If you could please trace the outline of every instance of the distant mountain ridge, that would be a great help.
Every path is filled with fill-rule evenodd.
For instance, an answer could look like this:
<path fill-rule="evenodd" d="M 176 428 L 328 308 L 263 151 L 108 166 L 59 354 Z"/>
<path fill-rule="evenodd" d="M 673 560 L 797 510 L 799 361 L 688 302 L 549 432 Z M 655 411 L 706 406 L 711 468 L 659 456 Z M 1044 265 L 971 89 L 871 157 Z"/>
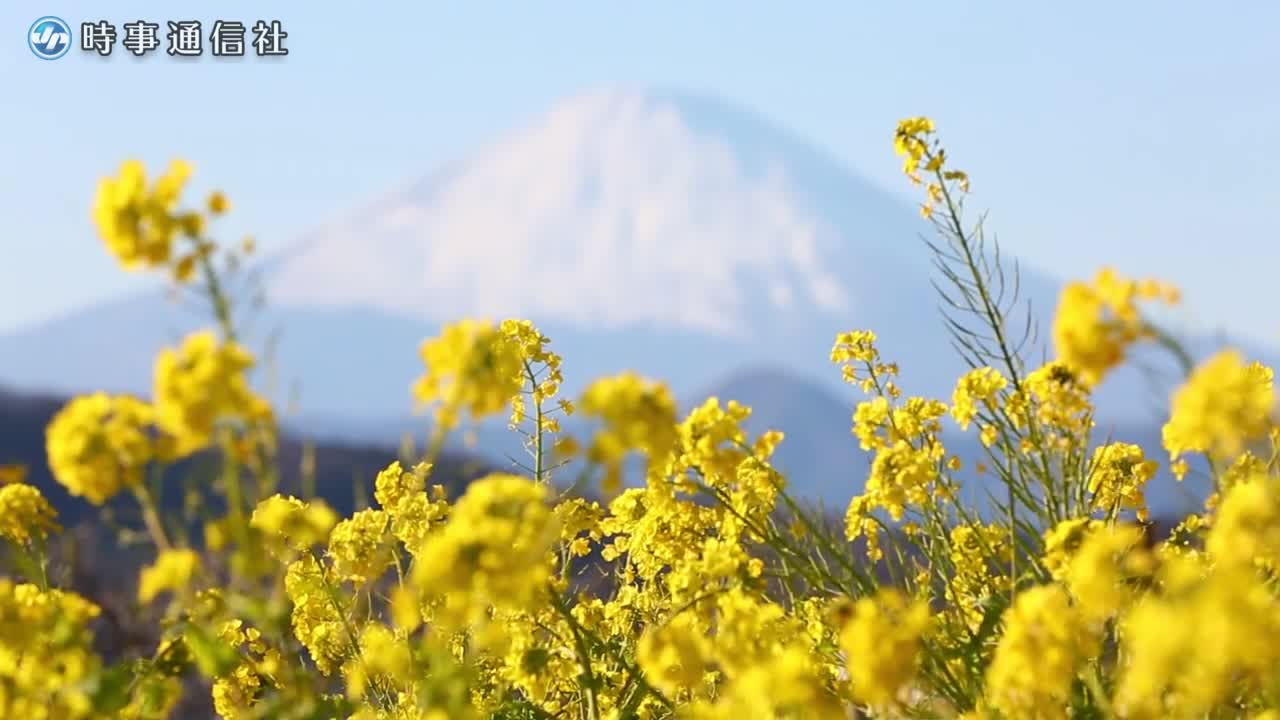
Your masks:
<path fill-rule="evenodd" d="M 751 113 L 712 98 L 633 89 L 603 89 L 571 97 L 432 174 L 305 236 L 261 266 L 269 308 L 254 338 L 261 345 L 269 328 L 283 328 L 278 355 L 283 381 L 299 381 L 306 411 L 331 415 L 396 413 L 407 404 L 406 390 L 417 371 L 416 345 L 446 321 L 469 315 L 532 318 L 563 355 L 570 390 L 601 374 L 633 369 L 668 380 L 685 394 L 743 367 L 775 367 L 835 385 L 827 355 L 836 332 L 869 326 L 881 334 L 887 356 L 925 358 L 914 373 L 923 392 L 943 392 L 955 369 L 934 361 L 947 353 L 929 280 L 929 259 L 917 236 L 924 227 L 908 205 L 852 173 L 811 145 Z M 158 293 L 111 303 L 0 338 L 0 382 L 63 391 L 95 387 L 145 389 L 153 352 L 199 323 L 198 319 L 157 301 Z M 1023 285 L 1030 296 L 1045 300 L 1055 293 L 1053 281 L 1024 272 Z"/>
<path fill-rule="evenodd" d="M 856 399 L 827 358 L 838 331 L 875 329 L 884 358 L 900 362 L 905 392 L 946 399 L 964 366 L 953 351 L 938 309 L 929 254 L 919 238 L 928 228 L 908 204 L 867 182 L 795 135 L 727 102 L 694 95 L 624 88 L 593 91 L 569 98 L 419 180 L 300 238 L 293 246 L 257 265 L 269 303 L 245 337 L 259 351 L 276 329 L 282 331 L 257 380 L 284 408 L 295 390 L 302 429 L 323 430 L 332 438 L 368 438 L 373 431 L 424 427 L 410 420 L 409 386 L 422 371 L 417 347 L 447 321 L 470 315 L 531 318 L 564 357 L 565 393 L 573 397 L 590 379 L 628 369 L 667 381 L 682 400 L 714 390 L 758 406 L 753 424 L 783 427 L 797 484 L 816 497 L 847 495 L 844 475 L 830 472 L 856 451 L 847 418 Z M 64 393 L 98 389 L 149 393 L 154 352 L 208 321 L 153 292 L 106 303 L 0 338 L 0 384 Z M 1157 427 L 1177 372 L 1168 359 L 1144 350 L 1137 356 L 1151 359 L 1158 379 L 1148 386 L 1134 367 L 1121 370 L 1099 392 L 1103 419 L 1127 427 Z M 1019 288 L 1032 305 L 1043 348 L 1060 281 L 1022 267 Z M 511 448 L 486 431 L 483 450 L 500 459 Z M 1192 350 L 1202 358 L 1214 345 L 1195 335 Z M 1252 358 L 1275 359 L 1275 352 L 1244 344 Z"/>

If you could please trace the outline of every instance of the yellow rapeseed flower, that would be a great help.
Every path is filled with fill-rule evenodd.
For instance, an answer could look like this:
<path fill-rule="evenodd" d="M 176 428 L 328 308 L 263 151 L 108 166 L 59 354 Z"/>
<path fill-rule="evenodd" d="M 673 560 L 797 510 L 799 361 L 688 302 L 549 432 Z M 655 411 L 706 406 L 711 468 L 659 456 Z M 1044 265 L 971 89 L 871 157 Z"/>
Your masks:
<path fill-rule="evenodd" d="M 245 373 L 254 366 L 254 357 L 244 348 L 235 342 L 219 342 L 211 331 L 202 331 L 187 336 L 178 348 L 165 348 L 156 357 L 154 373 L 154 398 L 158 425 L 177 442 L 176 452 L 183 456 L 208 445 L 219 420 L 236 419 L 247 422 L 271 418 L 270 405 L 250 389 Z"/>
<path fill-rule="evenodd" d="M 1242 451 L 1248 441 L 1264 437 L 1271 426 L 1272 415 L 1276 402 L 1273 370 L 1259 363 L 1246 363 L 1242 355 L 1235 350 L 1224 350 L 1200 365 L 1173 395 L 1169 420 L 1163 428 L 1163 442 L 1172 459 L 1176 460 L 1185 454 L 1195 452 L 1204 453 L 1216 459 L 1229 459 Z"/>
<path fill-rule="evenodd" d="M 518 609 L 529 608 L 545 590 L 551 573 L 550 550 L 558 534 L 554 516 L 546 505 L 547 491 L 546 486 L 521 476 L 494 474 L 473 482 L 454 507 L 448 522 L 440 532 L 428 536 L 416 558 L 412 573 L 412 582 L 424 595 L 441 599 L 445 605 L 443 612 L 448 619 L 463 623 L 479 621 L 488 606 Z"/>
<path fill-rule="evenodd" d="M 100 505 L 120 491 L 141 481 L 145 465 L 157 455 L 157 449 L 151 428 L 155 415 L 154 409 L 145 402 L 129 396 L 110 396 L 103 393 L 74 398 L 53 417 L 46 431 L 46 442 L 49 465 L 54 477 L 72 493 Z"/>
<path fill-rule="evenodd" d="M 139 579 L 138 596 L 139 603 L 147 604 L 161 593 L 167 591 L 179 592 L 185 590 L 200 569 L 200 559 L 198 554 L 189 548 L 165 550 L 159 553 L 154 563 L 146 567 L 141 571 Z"/>
<path fill-rule="evenodd" d="M 437 404 L 435 421 L 446 428 L 456 426 L 464 410 L 475 420 L 501 412 L 519 394 L 524 382 L 525 365 L 521 346 L 491 322 L 479 320 L 463 320 L 443 328 L 439 336 L 424 341 L 419 352 L 427 372 L 412 386 L 415 400 L 425 405 Z"/>
<path fill-rule="evenodd" d="M 1275 681 L 1275 669 L 1280 660 L 1280 649 L 1273 640 L 1280 631 L 1280 603 L 1262 576 L 1247 564 L 1208 565 L 1202 557 L 1173 556 L 1160 571 L 1159 592 L 1146 595 L 1121 621 L 1119 631 L 1124 661 L 1114 695 L 1115 710 L 1124 717 L 1147 718 L 1200 718 L 1232 699 Z"/>
<path fill-rule="evenodd" d="M 0 709 L 7 718 L 65 718 L 77 720 L 92 717 L 92 683 L 103 662 L 92 650 L 92 634 L 89 623 L 100 614 L 100 608 L 76 594 L 54 589 L 44 590 L 33 584 L 18 584 L 7 578 L 0 578 L 0 672 Z"/>
<path fill-rule="evenodd" d="M 1225 565 L 1253 566 L 1258 565 L 1274 570 L 1280 562 L 1280 480 L 1272 476 L 1259 475 L 1235 484 L 1229 489 L 1218 508 L 1206 541 L 1206 549 L 1218 564 Z"/>
<path fill-rule="evenodd" d="M 1067 709 L 1073 681 L 1081 664 L 1096 652 L 1097 640 L 1087 627 L 1083 617 L 1061 585 L 1050 584 L 1035 587 L 1019 593 L 1004 617 L 1004 629 L 986 674 L 986 697 L 991 706 L 1010 718 L 1068 718 Z"/>
<path fill-rule="evenodd" d="M 36 487 L 22 483 L 0 486 L 0 536 L 20 545 L 25 545 L 35 540 L 42 540 L 51 531 L 57 530 L 56 512 Z"/>
<path fill-rule="evenodd" d="M 636 650 L 637 661 L 655 687 L 670 695 L 696 690 L 702 683 L 713 662 L 710 639 L 706 637 L 704 624 L 694 612 L 686 612 L 675 615 L 668 621 L 649 628 L 640 638 Z"/>
<path fill-rule="evenodd" d="M 94 200 L 93 219 L 99 234 L 109 250 L 126 270 L 164 266 L 170 261 L 175 236 L 181 233 L 194 238 L 198 236 L 204 221 L 197 213 L 177 212 L 176 206 L 182 190 L 191 175 L 192 167 L 180 159 L 172 162 L 167 172 L 158 178 L 152 187 L 148 187 L 142 162 L 131 160 L 123 163 L 117 177 L 108 177 L 101 180 Z"/>
<path fill-rule="evenodd" d="M 1105 525 L 1102 521 L 1086 517 L 1080 517 L 1061 521 L 1044 533 L 1044 554 L 1041 562 L 1054 578 L 1060 580 L 1064 577 L 1070 563 L 1088 536 Z"/>
<path fill-rule="evenodd" d="M 1122 277 L 1107 267 L 1098 272 L 1092 283 L 1072 282 L 1064 286 L 1053 322 L 1053 342 L 1058 357 L 1074 369 L 1085 384 L 1093 386 L 1101 382 L 1105 374 L 1122 362 L 1129 345 L 1150 335 L 1152 331 L 1139 314 L 1136 303 L 1142 300 L 1160 300 L 1170 303 L 1177 300 L 1177 290 L 1153 280 L 1140 281 Z"/>
<path fill-rule="evenodd" d="M 224 193 L 220 191 L 214 191 L 209 196 L 207 202 L 208 211 L 214 215 L 218 215 L 225 214 L 230 208 L 230 204 L 228 199 Z"/>
<path fill-rule="evenodd" d="M 412 555 L 419 550 L 423 540 L 449 514 L 449 505 L 442 486 L 434 485 L 429 495 L 425 488 L 431 465 L 427 463 L 419 463 L 409 470 L 402 469 L 400 462 L 392 462 L 375 478 L 375 498 L 391 519 L 391 532 Z"/>
<path fill-rule="evenodd" d="M 384 510 L 365 509 L 357 512 L 350 518 L 337 523 L 330 532 L 327 553 L 334 564 L 336 572 L 343 578 L 361 584 L 369 582 L 379 577 L 393 562 L 393 553 L 391 527 L 391 516 Z"/>
<path fill-rule="evenodd" d="M 930 626 L 930 613 L 927 603 L 909 598 L 893 588 L 881 588 L 874 597 L 860 598 L 854 606 L 852 619 L 840 632 L 840 646 L 846 654 L 854 693 L 861 701 L 876 707 L 887 707 L 901 700 L 900 694 L 914 678 L 918 668 L 921 639 Z"/>
<path fill-rule="evenodd" d="M 249 664 L 241 664 L 231 673 L 217 678 L 212 685 L 211 694 L 215 712 L 224 720 L 236 720 L 253 717 L 253 709 L 263 683 L 260 677 Z"/>
<path fill-rule="evenodd" d="M 995 593 L 1008 587 L 1008 582 L 1002 578 L 1009 568 L 1012 555 L 1009 530 L 996 525 L 964 524 L 951 529 L 949 556 L 954 570 L 945 588 L 946 600 L 955 607 L 966 626 L 976 630 L 985 615 L 988 602 Z"/>
<path fill-rule="evenodd" d="M 934 122 L 926 117 L 918 116 L 904 119 L 899 122 L 894 134 L 894 147 L 897 154 L 903 157 L 903 172 L 916 185 L 921 182 L 918 172 L 919 167 L 929 153 L 931 137 L 935 130 Z"/>
<path fill-rule="evenodd" d="M 277 494 L 260 502 L 251 514 L 250 525 L 262 533 L 276 550 L 287 548 L 297 552 L 302 552 L 314 545 L 324 541 L 337 521 L 337 514 L 320 499 L 304 502 L 296 498 Z"/>
<path fill-rule="evenodd" d="M 1084 618 L 1091 623 L 1099 624 L 1124 611 L 1139 597 L 1146 581 L 1154 570 L 1154 558 L 1144 545 L 1145 535 L 1141 527 L 1134 525 L 1115 525 L 1097 528 L 1088 534 L 1070 558 L 1063 573 L 1064 583 L 1070 591 Z"/>
<path fill-rule="evenodd" d="M 623 374 L 598 380 L 590 385 L 583 394 L 579 405 L 585 416 L 602 418 L 603 426 L 593 437 L 586 456 L 589 460 L 602 464 L 606 469 L 605 489 L 612 494 L 621 484 L 621 468 L 627 452 L 641 451 L 648 460 L 650 470 L 663 471 L 676 441 L 676 404 L 666 385 L 648 380 L 633 373 Z"/>
<path fill-rule="evenodd" d="M 401 692 L 409 688 L 414 668 L 410 647 L 390 629 L 378 623 L 371 623 L 362 630 L 359 641 L 359 655 L 349 660 L 342 668 L 349 699 L 359 699 L 365 697 L 373 687 L 392 688 Z"/>
<path fill-rule="evenodd" d="M 318 670 L 325 675 L 329 675 L 339 668 L 350 654 L 353 640 L 340 604 L 336 601 L 333 589 L 339 581 L 328 568 L 315 561 L 315 557 L 302 557 L 288 565 L 285 577 L 286 593 L 293 604 L 291 615 L 291 626 L 295 637 L 308 651 Z"/>
<path fill-rule="evenodd" d="M 956 385 L 952 398 L 951 415 L 962 430 L 967 429 L 980 410 L 985 409 L 989 411 L 995 408 L 996 395 L 1008 385 L 1008 381 L 996 369 L 989 367 L 980 367 L 970 371 L 960 378 Z"/>
<path fill-rule="evenodd" d="M 1145 458 L 1142 448 L 1136 445 L 1125 443 L 1112 443 L 1096 449 L 1089 471 L 1088 486 L 1094 507 L 1107 512 L 1115 510 L 1134 510 L 1139 520 L 1147 520 L 1148 514 L 1144 492 L 1145 485 L 1154 477 L 1158 467 L 1156 463 Z"/>

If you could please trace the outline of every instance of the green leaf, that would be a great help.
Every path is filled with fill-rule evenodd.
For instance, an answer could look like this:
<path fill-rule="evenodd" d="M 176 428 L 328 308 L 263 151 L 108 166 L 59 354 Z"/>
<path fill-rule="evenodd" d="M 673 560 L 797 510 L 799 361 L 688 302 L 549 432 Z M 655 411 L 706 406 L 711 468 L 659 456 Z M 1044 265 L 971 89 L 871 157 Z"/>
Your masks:
<path fill-rule="evenodd" d="M 200 672 L 207 677 L 212 678 L 221 676 L 235 669 L 240 664 L 240 657 L 234 648 L 219 638 L 210 635 L 201 628 L 193 625 L 187 628 L 184 638 L 187 646 Z"/>
<path fill-rule="evenodd" d="M 95 689 L 91 694 L 93 709 L 104 716 L 110 716 L 126 706 L 130 699 L 130 688 L 136 676 L 134 662 L 116 664 L 105 669 L 98 675 Z"/>

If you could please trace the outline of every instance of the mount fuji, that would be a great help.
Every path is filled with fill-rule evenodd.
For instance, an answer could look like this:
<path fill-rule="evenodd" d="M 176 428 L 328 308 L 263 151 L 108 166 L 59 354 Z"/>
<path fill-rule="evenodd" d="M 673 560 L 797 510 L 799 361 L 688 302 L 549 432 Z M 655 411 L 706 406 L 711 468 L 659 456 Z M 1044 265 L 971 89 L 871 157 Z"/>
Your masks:
<path fill-rule="evenodd" d="M 410 409 L 409 386 L 421 370 L 416 347 L 445 322 L 466 316 L 532 318 L 564 358 L 566 392 L 576 392 L 591 378 L 629 368 L 668 381 L 682 399 L 717 386 L 768 398 L 791 425 L 805 425 L 807 411 L 787 399 L 810 397 L 816 388 L 850 410 L 855 397 L 827 359 L 836 332 L 865 328 L 878 332 L 884 357 L 902 362 L 902 385 L 910 393 L 946 398 L 963 366 L 951 348 L 930 281 L 935 271 L 920 236 L 929 229 L 910 204 L 857 176 L 817 148 L 756 115 L 715 98 L 619 87 L 588 92 L 570 98 L 419 180 L 308 234 L 258 267 L 267 302 L 248 335 L 260 348 L 272 331 L 280 330 L 271 358 L 276 387 L 296 390 L 299 423 L 339 434 L 403 425 Z M 89 309 L 0 338 L 0 384 L 47 391 L 148 391 L 153 353 L 207 321 L 151 292 Z M 1168 383 L 1151 386 L 1128 370 L 1102 388 L 1103 409 L 1126 421 L 1158 418 Z M 1043 329 L 1060 287 L 1058 280 L 1022 267 L 1019 286 Z M 781 428 L 802 435 L 805 427 Z"/>
<path fill-rule="evenodd" d="M 282 380 L 298 382 L 306 412 L 345 415 L 385 414 L 406 406 L 408 385 L 419 370 L 416 345 L 443 322 L 467 316 L 532 318 L 563 353 L 570 387 L 598 374 L 630 368 L 667 379 L 683 392 L 704 388 L 725 374 L 750 366 L 779 366 L 829 384 L 839 377 L 826 359 L 838 331 L 869 326 L 882 334 L 886 355 L 926 362 L 906 366 L 912 383 L 937 393 L 950 387 L 952 367 L 936 361 L 946 352 L 918 216 L 908 205 L 845 169 L 814 147 L 752 114 L 716 100 L 678 93 L 607 89 L 570 97 L 529 122 L 418 181 L 305 236 L 260 267 L 268 304 L 257 325 L 282 330 L 277 356 Z M 0 339 L 0 382 L 55 390 L 146 389 L 152 352 L 193 326 L 193 319 L 153 295 L 123 299 Z M 1024 273 L 1023 286 L 1031 297 L 1052 298 L 1054 283 Z"/>

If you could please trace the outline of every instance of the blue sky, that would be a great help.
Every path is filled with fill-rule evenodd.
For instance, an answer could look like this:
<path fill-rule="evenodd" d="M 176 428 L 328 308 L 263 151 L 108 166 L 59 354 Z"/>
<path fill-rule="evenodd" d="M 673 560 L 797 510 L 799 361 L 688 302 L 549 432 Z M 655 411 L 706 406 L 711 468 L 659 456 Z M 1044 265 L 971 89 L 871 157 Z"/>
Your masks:
<path fill-rule="evenodd" d="M 957 164 L 967 167 L 1001 241 L 1026 261 L 1067 277 L 1089 274 L 1102 263 L 1175 281 L 1186 289 L 1191 322 L 1280 342 L 1280 321 L 1269 302 L 1280 262 L 1280 238 L 1268 212 L 1280 204 L 1275 168 L 1280 167 L 1280 96 L 1274 74 L 1280 63 L 1280 5 L 1256 1 L 1224 6 L 1199 2 L 1056 3 L 966 2 L 776 4 L 731 2 L 572 3 L 370 3 L 362 4 L 101 2 L 88 17 L 79 3 L 11 1 L 0 7 L 0 207 L 0 334 L 154 283 L 117 270 L 93 235 L 88 213 L 95 181 L 132 155 L 156 166 L 179 154 L 196 164 L 195 191 L 224 187 L 236 206 L 226 234 L 253 233 L 268 251 L 407 180 L 418 178 L 564 97 L 585 89 L 618 83 L 710 92 L 761 113 L 826 149 L 849 167 L 893 191 L 907 193 L 889 142 L 895 120 L 914 113 L 934 116 Z M 24 39 L 32 20 L 48 13 L 70 21 L 199 20 L 282 20 L 291 54 L 284 60 L 181 61 L 159 51 L 138 61 L 118 50 L 106 60 L 73 51 L 53 63 L 33 58 Z"/>

